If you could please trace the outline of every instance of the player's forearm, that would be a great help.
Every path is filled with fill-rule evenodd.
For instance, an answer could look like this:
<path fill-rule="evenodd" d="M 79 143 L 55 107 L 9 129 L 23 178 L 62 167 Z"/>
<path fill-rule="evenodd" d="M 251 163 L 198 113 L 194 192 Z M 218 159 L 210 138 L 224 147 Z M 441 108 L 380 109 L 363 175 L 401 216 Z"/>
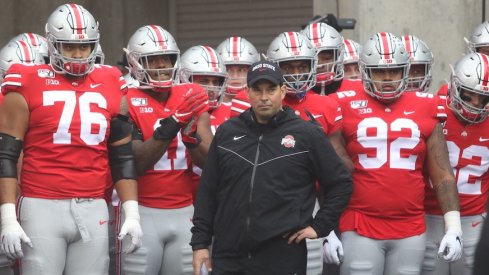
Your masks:
<path fill-rule="evenodd" d="M 438 200 L 441 210 L 445 213 L 449 211 L 460 211 L 458 193 L 455 181 L 451 179 L 440 180 L 442 181 L 433 184 L 437 195 Z"/>
<path fill-rule="evenodd" d="M 9 203 L 14 203 L 15 205 L 17 198 L 17 179 L 15 178 L 0 178 L 0 204 Z"/>
<path fill-rule="evenodd" d="M 121 179 L 115 183 L 115 187 L 118 195 L 122 203 L 129 200 L 133 200 L 137 201 L 138 199 L 137 181 L 136 180 L 128 179 Z"/>
<path fill-rule="evenodd" d="M 143 142 L 141 141 L 134 140 L 132 146 L 136 163 L 136 168 L 138 175 L 144 174 L 147 170 L 152 168 L 161 158 L 167 150 L 172 140 L 155 140 L 151 138 Z"/>

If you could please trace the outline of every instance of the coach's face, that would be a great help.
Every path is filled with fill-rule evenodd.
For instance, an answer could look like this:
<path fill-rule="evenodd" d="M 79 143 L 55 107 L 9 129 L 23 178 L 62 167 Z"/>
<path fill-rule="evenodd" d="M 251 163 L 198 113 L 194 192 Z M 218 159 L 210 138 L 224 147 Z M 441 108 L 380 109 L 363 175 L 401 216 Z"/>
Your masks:
<path fill-rule="evenodd" d="M 265 124 L 282 109 L 282 101 L 284 98 L 286 93 L 286 89 L 285 85 L 281 84 L 274 84 L 267 80 L 259 80 L 253 85 L 247 89 L 247 92 L 251 106 L 255 114 L 258 123 Z"/>

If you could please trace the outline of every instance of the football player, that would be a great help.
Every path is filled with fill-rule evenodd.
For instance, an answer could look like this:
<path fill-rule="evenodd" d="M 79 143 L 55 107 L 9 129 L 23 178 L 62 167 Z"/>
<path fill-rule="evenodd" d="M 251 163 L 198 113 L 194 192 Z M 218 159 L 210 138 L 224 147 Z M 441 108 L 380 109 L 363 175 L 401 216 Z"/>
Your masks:
<path fill-rule="evenodd" d="M 408 52 L 411 62 L 408 81 L 406 91 L 422 92 L 427 93 L 430 87 L 432 79 L 432 66 L 434 62 L 434 58 L 432 53 L 426 43 L 417 37 L 413 35 L 405 35 L 401 37 L 401 39 L 407 52 Z"/>
<path fill-rule="evenodd" d="M 443 97 L 449 109 L 447 120 L 443 128 L 449 152 L 450 160 L 457 182 L 457 187 L 459 195 L 464 247 L 463 248 L 463 256 L 460 260 L 449 263 L 437 259 L 438 246 L 443 237 L 445 224 L 435 191 L 427 184 L 425 201 L 427 233 L 426 231 L 427 242 L 422 275 L 472 274 L 475 250 L 486 214 L 486 207 L 489 191 L 489 134 L 489 123 L 486 119 L 489 113 L 489 73 L 489 57 L 483 54 L 471 53 L 463 57 L 456 63 L 452 75 L 448 95 Z"/>
<path fill-rule="evenodd" d="M 143 246 L 133 254 L 123 255 L 122 268 L 126 274 L 192 274 L 192 251 L 189 245 L 191 234 L 191 218 L 193 214 L 192 183 L 192 172 L 190 161 L 202 166 L 212 137 L 209 125 L 209 116 L 207 112 L 207 94 L 201 86 L 194 84 L 176 84 L 177 70 L 180 59 L 180 51 L 172 35 L 160 26 L 148 25 L 140 28 L 132 35 L 125 50 L 131 75 L 139 82 L 139 86 L 130 88 L 127 95 L 130 118 L 134 121 L 135 129 L 133 137 L 133 148 L 139 175 L 138 181 L 139 207 L 143 232 Z"/>
<path fill-rule="evenodd" d="M 374 35 L 363 45 L 359 63 L 362 75 L 363 89 L 359 90 L 340 92 L 333 95 L 339 102 L 343 112 L 343 134 L 347 149 L 355 168 L 353 172 L 354 192 L 347 208 L 340 219 L 341 243 L 333 232 L 325 239 L 324 252 L 326 262 L 340 264 L 340 273 L 344 275 L 359 272 L 370 274 L 402 274 L 406 272 L 420 273 L 424 254 L 426 240 L 424 214 L 424 189 L 426 182 L 423 172 L 425 169 L 431 178 L 442 212 L 446 230 L 438 249 L 439 256 L 448 261 L 455 261 L 460 258 L 462 245 L 460 216 L 456 184 L 449 161 L 441 124 L 446 118 L 444 107 L 433 95 L 425 93 L 404 93 L 407 84 L 410 61 L 409 56 L 400 39 L 390 33 L 382 32 Z"/>
<path fill-rule="evenodd" d="M 343 60 L 344 72 L 344 79 L 357 80 L 361 81 L 361 76 L 358 63 L 361 50 L 361 45 L 357 42 L 353 40 L 344 38 L 344 56 Z"/>
<path fill-rule="evenodd" d="M 10 259 L 21 258 L 21 269 L 23 274 L 106 274 L 109 260 L 107 224 L 108 220 L 107 205 L 103 198 L 110 167 L 112 176 L 126 216 L 118 238 L 131 235 L 131 244 L 125 249 L 126 254 L 132 252 L 140 246 L 141 230 L 138 211 L 136 174 L 131 146 L 131 126 L 127 121 L 124 94 L 126 87 L 119 70 L 106 66 L 95 66 L 95 50 L 99 42 L 98 24 L 90 13 L 80 5 L 66 4 L 55 9 L 48 19 L 46 26 L 50 64 L 30 66 L 15 64 L 10 67 L 2 85 L 2 91 L 5 95 L 0 114 L 0 200 L 2 248 Z M 22 149 L 24 153 L 22 169 L 21 195 L 16 204 L 17 170 L 15 165 Z"/>

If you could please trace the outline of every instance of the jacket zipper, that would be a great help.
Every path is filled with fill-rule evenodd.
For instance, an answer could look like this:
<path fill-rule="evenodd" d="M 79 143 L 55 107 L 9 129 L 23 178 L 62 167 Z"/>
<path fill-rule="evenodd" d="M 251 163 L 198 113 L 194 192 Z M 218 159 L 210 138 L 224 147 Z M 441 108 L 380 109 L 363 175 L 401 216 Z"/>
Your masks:
<path fill-rule="evenodd" d="M 253 192 L 255 175 L 260 151 L 260 147 L 263 136 L 263 134 L 261 134 L 258 139 L 258 143 L 256 152 L 255 157 L 253 168 L 250 185 L 249 202 L 249 208 L 251 211 L 251 206 L 253 199 L 253 195 L 252 197 Z M 249 210 L 248 215 L 246 221 L 246 229 L 247 235 L 249 234 L 250 222 L 250 212 Z M 251 259 L 251 253 L 248 253 L 248 258 Z"/>

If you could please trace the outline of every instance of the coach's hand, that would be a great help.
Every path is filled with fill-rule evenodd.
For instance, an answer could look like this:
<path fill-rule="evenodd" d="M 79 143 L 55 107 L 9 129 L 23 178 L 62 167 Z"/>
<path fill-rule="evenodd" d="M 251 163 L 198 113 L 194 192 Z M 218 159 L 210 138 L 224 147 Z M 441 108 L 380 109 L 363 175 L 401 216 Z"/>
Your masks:
<path fill-rule="evenodd" d="M 323 247 L 324 252 L 323 257 L 325 262 L 329 264 L 333 264 L 340 265 L 343 259 L 344 254 L 343 247 L 341 242 L 336 235 L 333 229 L 328 236 L 325 239 Z"/>
<path fill-rule="evenodd" d="M 193 267 L 194 275 L 203 275 L 211 272 L 212 270 L 212 265 L 210 256 L 209 251 L 208 249 L 199 249 L 193 251 Z"/>
<path fill-rule="evenodd" d="M 127 200 L 122 205 L 125 215 L 125 220 L 121 228 L 118 238 L 120 240 L 124 239 L 125 236 L 128 235 L 131 237 L 131 244 L 128 248 L 124 250 L 124 253 L 131 253 L 135 251 L 142 246 L 142 239 L 143 233 L 140 224 L 140 218 L 138 208 L 138 203 L 133 200 Z"/>
<path fill-rule="evenodd" d="M 0 209 L 1 217 L 1 244 L 2 248 L 6 255 L 10 259 L 15 259 L 22 258 L 23 254 L 21 246 L 21 242 L 25 242 L 28 246 L 33 247 L 32 243 L 30 239 L 26 234 L 18 222 L 16 217 L 15 204 L 11 203 L 6 203 L 1 205 Z"/>
<path fill-rule="evenodd" d="M 310 226 L 307 227 L 296 232 L 293 234 L 284 236 L 288 238 L 288 244 L 290 244 L 294 242 L 296 243 L 300 243 L 302 241 L 307 238 L 310 239 L 317 239 L 318 236 L 317 235 L 316 231 Z"/>

